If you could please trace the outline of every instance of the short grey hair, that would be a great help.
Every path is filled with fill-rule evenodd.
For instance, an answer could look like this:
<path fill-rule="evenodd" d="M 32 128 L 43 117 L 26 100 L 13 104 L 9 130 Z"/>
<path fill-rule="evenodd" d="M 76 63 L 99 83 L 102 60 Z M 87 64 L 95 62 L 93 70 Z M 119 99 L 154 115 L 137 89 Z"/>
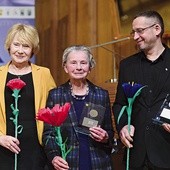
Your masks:
<path fill-rule="evenodd" d="M 97 64 L 96 63 L 89 47 L 82 45 L 74 45 L 72 46 L 71 46 L 65 49 L 63 55 L 62 60 L 62 64 L 63 68 L 65 64 L 66 64 L 68 56 L 71 52 L 76 51 L 81 51 L 86 53 L 89 59 L 89 62 L 90 68 L 95 68 L 93 67 Z"/>
<path fill-rule="evenodd" d="M 151 10 L 147 10 L 149 11 L 145 11 L 141 12 L 134 17 L 134 19 L 138 18 L 138 17 L 153 18 L 155 21 L 156 22 L 160 25 L 161 29 L 162 29 L 160 34 L 161 36 L 161 38 L 164 33 L 164 22 L 162 17 L 157 11 Z"/>

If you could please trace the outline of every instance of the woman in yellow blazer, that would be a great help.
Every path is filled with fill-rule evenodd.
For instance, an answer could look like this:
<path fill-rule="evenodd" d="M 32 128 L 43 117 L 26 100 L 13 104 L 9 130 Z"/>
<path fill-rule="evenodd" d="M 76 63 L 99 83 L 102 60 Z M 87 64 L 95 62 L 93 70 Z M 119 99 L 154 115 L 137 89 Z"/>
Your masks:
<path fill-rule="evenodd" d="M 30 62 L 30 58 L 38 52 L 39 48 L 39 38 L 37 30 L 33 26 L 29 25 L 21 24 L 16 24 L 11 27 L 8 33 L 5 42 L 5 47 L 9 53 L 11 58 L 11 61 L 5 65 L 0 67 L 0 169 L 5 170 L 9 170 L 14 169 L 14 154 L 18 154 L 17 158 L 18 160 L 18 170 L 43 170 L 45 165 L 45 155 L 41 146 L 42 142 L 43 122 L 35 120 L 35 115 L 40 108 L 44 108 L 46 104 L 46 100 L 48 95 L 48 91 L 56 86 L 49 69 L 44 67 L 38 66 Z M 12 95 L 12 90 L 8 87 L 6 85 L 8 81 L 15 78 L 18 78 L 24 81 L 27 84 L 21 89 L 20 94 L 21 96 L 18 101 L 19 116 L 18 119 L 19 124 L 23 126 L 22 134 L 18 134 L 18 138 L 14 138 L 14 124 L 10 117 L 13 117 L 12 110 L 10 106 L 14 102 L 14 98 Z"/>

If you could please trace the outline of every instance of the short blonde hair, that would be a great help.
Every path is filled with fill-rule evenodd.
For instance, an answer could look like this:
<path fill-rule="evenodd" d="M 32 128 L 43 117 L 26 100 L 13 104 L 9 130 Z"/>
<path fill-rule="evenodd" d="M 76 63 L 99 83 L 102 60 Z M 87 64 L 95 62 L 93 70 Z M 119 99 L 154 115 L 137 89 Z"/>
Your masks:
<path fill-rule="evenodd" d="M 9 52 L 10 50 L 10 46 L 15 36 L 15 35 L 19 35 L 19 41 L 21 41 L 21 43 L 25 42 L 32 47 L 33 51 L 32 51 L 35 56 L 38 53 L 39 49 L 39 37 L 38 32 L 36 28 L 30 25 L 29 25 L 18 23 L 19 24 L 14 24 L 9 30 L 7 34 L 4 46 L 7 51 Z"/>
<path fill-rule="evenodd" d="M 89 62 L 90 68 L 95 68 L 93 67 L 97 64 L 96 63 L 94 59 L 93 54 L 91 52 L 89 47 L 82 45 L 73 45 L 75 46 L 71 46 L 65 49 L 63 54 L 62 61 L 62 66 L 64 66 L 67 61 L 68 56 L 71 52 L 76 51 L 81 51 L 86 53 L 89 59 Z"/>

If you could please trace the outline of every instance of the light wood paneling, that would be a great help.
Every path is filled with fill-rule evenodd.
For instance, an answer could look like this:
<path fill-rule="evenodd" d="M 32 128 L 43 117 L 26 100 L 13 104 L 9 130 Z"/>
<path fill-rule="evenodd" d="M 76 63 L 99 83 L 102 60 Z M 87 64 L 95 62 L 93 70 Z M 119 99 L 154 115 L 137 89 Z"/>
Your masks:
<path fill-rule="evenodd" d="M 36 63 L 41 65 L 49 67 L 58 85 L 66 81 L 68 77 L 64 72 L 61 66 L 63 50 L 67 47 L 71 45 L 78 44 L 83 44 L 88 46 L 92 46 L 98 44 L 110 41 L 119 36 L 119 20 L 116 18 L 118 17 L 116 12 L 117 8 L 116 4 L 111 0 L 70 0 L 36 0 L 36 27 L 38 28 L 40 35 L 40 46 L 41 50 L 37 57 Z M 97 64 L 93 71 L 91 73 L 88 78 L 96 84 L 103 83 L 107 80 L 113 78 L 114 71 L 113 68 L 113 58 L 115 55 L 114 53 L 101 47 L 92 50 Z M 108 45 L 107 48 L 111 49 L 111 51 L 114 51 L 114 45 Z"/>

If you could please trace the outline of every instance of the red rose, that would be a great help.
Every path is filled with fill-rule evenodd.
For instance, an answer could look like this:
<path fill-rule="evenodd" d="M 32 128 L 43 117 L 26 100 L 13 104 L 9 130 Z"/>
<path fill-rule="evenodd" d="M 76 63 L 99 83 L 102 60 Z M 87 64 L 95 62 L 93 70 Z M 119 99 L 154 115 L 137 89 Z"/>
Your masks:
<path fill-rule="evenodd" d="M 8 80 L 7 86 L 12 90 L 16 90 L 14 89 L 19 90 L 20 90 L 27 84 L 25 82 L 20 79 L 16 78 L 14 79 L 13 79 L 9 81 Z"/>
<path fill-rule="evenodd" d="M 61 125 L 65 120 L 67 118 L 70 107 L 70 104 L 68 103 L 66 103 L 62 106 L 61 106 L 58 104 L 55 105 L 51 110 L 48 108 L 44 108 L 39 110 L 36 116 L 36 119 L 39 120 L 44 121 L 44 122 L 49 124 L 53 126 L 57 126 L 57 127 Z"/>

